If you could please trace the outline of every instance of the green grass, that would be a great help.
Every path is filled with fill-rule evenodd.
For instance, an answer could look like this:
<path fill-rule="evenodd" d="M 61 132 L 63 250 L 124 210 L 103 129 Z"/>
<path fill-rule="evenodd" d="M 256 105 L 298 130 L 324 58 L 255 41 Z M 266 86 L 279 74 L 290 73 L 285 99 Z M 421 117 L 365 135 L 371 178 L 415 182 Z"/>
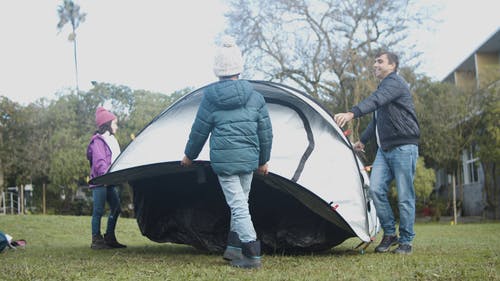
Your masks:
<path fill-rule="evenodd" d="M 23 216 L 1 215 L 0 220 L 0 229 L 19 239 L 24 237 L 28 242 L 26 249 L 8 250 L 0 254 L 0 280 L 265 280 L 500 280 L 500 223 L 482 223 L 451 225 L 435 223 L 420 223 L 416 225 L 417 236 L 414 242 L 414 254 L 407 256 L 373 253 L 374 245 L 370 246 L 364 255 L 352 249 L 359 243 L 359 239 L 353 238 L 325 253 L 296 256 L 263 256 L 263 268 L 259 270 L 247 270 L 232 268 L 218 255 L 210 255 L 189 246 L 170 244 L 160 244 L 151 241 L 141 235 L 135 220 L 120 218 L 117 227 L 117 236 L 120 242 L 127 244 L 127 249 L 95 251 L 90 249 L 90 217 L 54 216 L 43 216 L 31 215 Z"/>

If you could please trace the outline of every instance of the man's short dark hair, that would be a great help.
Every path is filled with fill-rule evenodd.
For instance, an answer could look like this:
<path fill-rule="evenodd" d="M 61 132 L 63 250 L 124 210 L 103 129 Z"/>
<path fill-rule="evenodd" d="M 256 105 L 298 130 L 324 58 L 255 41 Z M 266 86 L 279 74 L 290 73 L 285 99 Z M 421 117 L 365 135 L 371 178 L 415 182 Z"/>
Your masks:
<path fill-rule="evenodd" d="M 379 51 L 376 56 L 376 58 L 377 58 L 383 55 L 387 55 L 387 56 L 389 63 L 394 64 L 395 64 L 395 71 L 399 70 L 398 69 L 399 63 L 399 58 L 395 53 L 388 51 Z"/>

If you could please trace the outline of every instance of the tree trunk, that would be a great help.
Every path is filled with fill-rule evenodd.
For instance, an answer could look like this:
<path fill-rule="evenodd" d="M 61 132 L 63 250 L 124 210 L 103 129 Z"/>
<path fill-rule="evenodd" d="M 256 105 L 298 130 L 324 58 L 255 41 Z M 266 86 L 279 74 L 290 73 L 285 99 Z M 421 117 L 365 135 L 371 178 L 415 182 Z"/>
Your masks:
<path fill-rule="evenodd" d="M 75 38 L 73 39 L 74 55 L 75 72 L 76 90 L 77 94 L 79 92 L 79 88 L 78 73 L 77 55 L 77 46 L 76 37 L 76 33 L 74 33 Z"/>
<path fill-rule="evenodd" d="M 456 199 L 456 174 L 458 173 L 454 173 L 453 177 L 452 178 L 452 183 L 453 201 L 453 221 L 456 226 L 457 223 L 457 216 Z"/>
<path fill-rule="evenodd" d="M 4 175 L 2 161 L 0 158 L 0 191 L 3 191 L 4 189 Z"/>
<path fill-rule="evenodd" d="M 4 189 L 4 175 L 2 159 L 0 157 L 0 191 L 3 191 Z M 0 137 L 0 147 L 3 147 L 3 139 L 1 134 Z"/>
<path fill-rule="evenodd" d="M 463 215 L 464 197 L 464 182 L 463 177 L 464 179 L 463 172 L 463 168 L 460 164 L 457 170 L 457 180 L 458 192 L 457 196 L 460 204 L 457 209 L 457 214 Z"/>
<path fill-rule="evenodd" d="M 485 218 L 491 218 L 496 220 L 498 217 L 497 213 L 499 202 L 499 188 L 497 184 L 497 178 L 498 176 L 496 172 L 496 164 L 489 162 L 482 162 L 481 164 L 483 168 L 484 174 L 484 190 L 485 196 L 484 196 L 486 207 L 483 212 Z"/>

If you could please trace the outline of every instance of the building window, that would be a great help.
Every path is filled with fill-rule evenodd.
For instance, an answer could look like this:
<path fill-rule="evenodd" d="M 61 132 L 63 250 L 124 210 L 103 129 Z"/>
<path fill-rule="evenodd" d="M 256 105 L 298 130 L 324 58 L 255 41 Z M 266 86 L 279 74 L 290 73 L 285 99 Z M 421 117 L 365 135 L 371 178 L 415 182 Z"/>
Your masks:
<path fill-rule="evenodd" d="M 478 183 L 479 181 L 479 172 L 478 174 L 480 162 L 478 157 L 476 157 L 476 151 L 475 146 L 473 146 L 468 150 L 464 150 L 462 156 L 463 168 L 464 184 L 469 184 Z"/>

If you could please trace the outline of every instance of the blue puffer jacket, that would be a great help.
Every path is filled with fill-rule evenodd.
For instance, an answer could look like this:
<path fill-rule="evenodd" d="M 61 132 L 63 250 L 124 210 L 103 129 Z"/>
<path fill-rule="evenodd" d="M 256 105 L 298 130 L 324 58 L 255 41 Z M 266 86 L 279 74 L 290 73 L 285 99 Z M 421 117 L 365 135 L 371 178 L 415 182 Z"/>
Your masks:
<path fill-rule="evenodd" d="M 191 160 L 196 159 L 210 134 L 210 159 L 212 168 L 217 175 L 231 175 L 255 171 L 259 166 L 269 162 L 273 136 L 271 124 L 266 104 L 262 95 L 253 89 L 252 85 L 246 80 L 223 80 L 207 87 L 204 91 L 204 95 L 191 130 L 184 154 Z"/>
<path fill-rule="evenodd" d="M 351 109 L 355 118 L 359 117 L 372 112 L 377 111 L 376 119 L 375 114 L 372 120 L 362 134 L 360 139 L 362 143 L 366 144 L 370 139 L 375 138 L 375 127 L 379 128 L 378 129 L 381 148 L 386 151 L 400 145 L 411 144 L 418 144 L 420 135 L 419 126 L 412 97 L 406 81 L 400 76 L 396 72 L 392 72 L 381 81 L 376 91 Z"/>

